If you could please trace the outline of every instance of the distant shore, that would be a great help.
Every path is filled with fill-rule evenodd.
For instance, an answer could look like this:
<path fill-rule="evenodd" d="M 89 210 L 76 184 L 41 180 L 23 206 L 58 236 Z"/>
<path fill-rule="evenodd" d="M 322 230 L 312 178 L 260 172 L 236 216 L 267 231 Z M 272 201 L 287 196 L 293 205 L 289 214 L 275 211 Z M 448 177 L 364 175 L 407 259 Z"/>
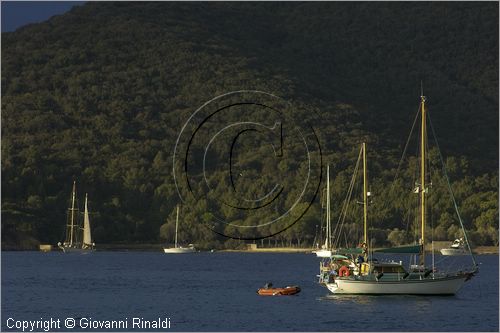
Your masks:
<path fill-rule="evenodd" d="M 476 248 L 475 248 L 472 250 L 473 254 L 499 254 L 499 247 L 495 246 L 480 246 Z"/>
<path fill-rule="evenodd" d="M 163 245 L 155 243 L 153 244 L 97 244 L 96 249 L 98 251 L 126 251 L 149 252 L 162 252 L 163 248 Z M 283 247 L 271 248 L 236 249 L 204 249 L 200 252 L 222 252 L 261 253 L 312 253 L 313 249 L 309 248 Z M 479 255 L 486 254 L 492 254 L 499 255 L 499 246 L 479 246 L 472 249 L 473 254 Z M 36 251 L 40 248 L 31 248 L 33 247 L 25 248 L 11 246 L 2 248 L 2 251 Z M 52 245 L 51 251 L 55 252 L 60 251 L 55 245 Z M 426 249 L 426 253 L 431 253 L 430 249 Z M 438 251 L 437 247 L 435 250 Z"/>
<path fill-rule="evenodd" d="M 295 248 L 285 247 L 283 248 L 259 248 L 251 250 L 220 250 L 226 252 L 236 252 L 257 253 L 312 253 L 313 249 L 309 248 Z M 494 254 L 499 255 L 499 247 L 491 246 L 479 246 L 479 247 L 472 249 L 473 254 L 479 255 L 484 254 Z M 427 253 L 431 253 L 431 251 L 426 251 Z"/>
<path fill-rule="evenodd" d="M 260 248 L 248 250 L 236 250 L 230 249 L 220 250 L 220 252 L 235 252 L 256 253 L 310 253 L 314 250 L 310 248 L 299 248 L 287 247 L 284 247 L 280 248 Z"/>

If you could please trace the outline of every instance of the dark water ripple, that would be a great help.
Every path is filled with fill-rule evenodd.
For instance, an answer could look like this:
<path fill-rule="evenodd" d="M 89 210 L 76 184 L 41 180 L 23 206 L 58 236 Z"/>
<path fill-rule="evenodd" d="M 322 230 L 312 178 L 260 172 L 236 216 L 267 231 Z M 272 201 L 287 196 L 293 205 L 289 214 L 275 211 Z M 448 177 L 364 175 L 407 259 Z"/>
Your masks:
<path fill-rule="evenodd" d="M 184 255 L 166 255 L 162 253 L 134 252 L 98 252 L 88 255 L 29 252 L 2 252 L 2 281 L 1 298 L 2 330 L 8 330 L 6 319 L 29 320 L 56 318 L 92 318 L 96 320 L 122 320 L 138 316 L 148 320 L 170 317 L 172 331 L 435 331 L 499 331 L 498 256 L 485 255 L 476 257 L 482 262 L 480 274 L 465 285 L 456 296 L 440 297 L 414 296 L 333 296 L 315 282 L 318 269 L 318 259 L 309 254 L 200 253 Z M 303 289 L 299 295 L 290 297 L 259 297 L 255 290 L 270 280 L 275 286 L 297 284 Z"/>

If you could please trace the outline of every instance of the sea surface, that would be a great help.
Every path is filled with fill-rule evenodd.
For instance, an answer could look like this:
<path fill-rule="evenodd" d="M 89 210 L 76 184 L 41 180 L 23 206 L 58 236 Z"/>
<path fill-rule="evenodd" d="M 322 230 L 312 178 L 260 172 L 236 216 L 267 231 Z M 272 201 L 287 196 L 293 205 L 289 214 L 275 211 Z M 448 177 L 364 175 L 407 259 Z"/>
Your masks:
<path fill-rule="evenodd" d="M 416 331 L 499 331 L 499 257 L 495 255 L 483 255 L 475 257 L 480 264 L 480 272 L 454 296 L 330 296 L 328 290 L 316 283 L 320 260 L 311 254 L 257 253 L 232 253 L 223 252 L 168 255 L 158 252 L 97 252 L 85 255 L 75 254 L 28 252 L 1 252 L 1 331 L 23 331 L 6 325 L 22 325 L 23 321 L 54 321 L 49 331 L 111 331 L 105 328 L 92 329 L 77 325 L 91 322 L 120 321 L 128 326 L 113 331 L 353 331 L 357 332 Z M 257 295 L 256 289 L 271 281 L 276 286 L 299 285 L 302 290 L 297 296 L 266 297 Z M 139 320 L 169 323 L 170 328 L 152 329 L 132 327 L 133 317 Z M 67 318 L 74 318 L 75 329 L 65 329 L 64 324 Z M 459 264 L 468 257 L 454 257 Z M 60 328 L 54 328 L 57 318 L 60 322 Z"/>

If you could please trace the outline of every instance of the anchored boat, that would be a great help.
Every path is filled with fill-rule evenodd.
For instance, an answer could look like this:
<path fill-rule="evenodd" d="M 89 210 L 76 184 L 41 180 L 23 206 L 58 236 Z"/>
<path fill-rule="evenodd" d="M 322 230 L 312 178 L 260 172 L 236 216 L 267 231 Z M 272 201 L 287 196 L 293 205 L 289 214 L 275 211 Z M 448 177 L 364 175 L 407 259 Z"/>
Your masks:
<path fill-rule="evenodd" d="M 59 242 L 58 247 L 64 252 L 87 253 L 95 250 L 95 244 L 92 240 L 88 204 L 88 195 L 85 196 L 85 203 L 83 219 L 83 223 L 81 223 L 78 214 L 76 191 L 76 180 L 73 183 L 73 188 L 71 196 L 71 206 L 68 210 L 68 221 L 66 227 L 66 238 L 63 243 Z"/>
<path fill-rule="evenodd" d="M 172 248 L 165 247 L 164 249 L 164 253 L 169 254 L 175 254 L 192 253 L 196 251 L 196 250 L 193 245 L 194 244 L 189 244 L 188 247 L 183 247 L 178 245 L 178 232 L 179 212 L 179 206 L 177 206 L 176 217 L 175 239 L 174 247 Z"/>
<path fill-rule="evenodd" d="M 368 242 L 368 200 L 367 179 L 366 144 L 363 143 L 360 153 L 363 160 L 363 211 L 364 233 L 363 240 L 357 248 L 347 248 L 335 250 L 336 254 L 332 255 L 329 260 L 323 261 L 320 266 L 319 282 L 335 294 L 414 294 L 437 295 L 453 295 L 478 271 L 476 263 L 472 255 L 463 224 L 450 186 L 448 181 L 448 188 L 453 199 L 457 215 L 463 230 L 464 238 L 464 243 L 472 260 L 472 266 L 466 269 L 440 270 L 434 265 L 434 255 L 431 267 L 425 263 L 425 253 L 426 235 L 425 231 L 427 215 L 428 175 L 426 159 L 427 155 L 427 130 L 426 99 L 422 92 L 419 114 L 421 118 L 420 140 L 420 180 L 412 192 L 419 195 L 419 205 L 420 239 L 416 244 L 384 249 L 373 249 Z M 405 268 L 402 261 L 390 261 L 382 262 L 377 260 L 372 256 L 377 253 L 410 254 L 414 260 L 414 264 L 409 263 Z"/>
<path fill-rule="evenodd" d="M 468 254 L 465 245 L 463 238 L 459 238 L 461 239 L 455 239 L 455 241 L 451 244 L 449 248 L 444 248 L 440 250 L 440 251 L 442 255 L 451 256 L 455 256 L 466 255 Z"/>
<path fill-rule="evenodd" d="M 272 283 L 267 283 L 264 287 L 257 290 L 257 294 L 264 296 L 279 296 L 290 295 L 294 295 L 300 292 L 301 291 L 300 287 L 296 286 L 289 286 L 282 288 L 272 288 Z"/>
<path fill-rule="evenodd" d="M 327 174 L 326 197 L 326 232 L 325 242 L 322 246 L 322 248 L 317 250 L 313 251 L 317 257 L 324 258 L 329 258 L 332 254 L 332 247 L 331 249 L 332 239 L 331 235 L 332 233 L 331 229 L 330 212 L 330 193 L 329 168 L 329 164 L 327 167 Z"/>

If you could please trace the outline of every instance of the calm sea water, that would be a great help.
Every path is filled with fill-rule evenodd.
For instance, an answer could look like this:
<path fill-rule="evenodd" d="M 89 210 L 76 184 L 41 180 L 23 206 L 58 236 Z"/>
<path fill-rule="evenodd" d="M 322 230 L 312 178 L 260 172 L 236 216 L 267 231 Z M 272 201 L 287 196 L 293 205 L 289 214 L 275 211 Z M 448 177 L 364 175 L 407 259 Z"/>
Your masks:
<path fill-rule="evenodd" d="M 161 331 L 401 331 L 499 331 L 499 256 L 482 255 L 476 258 L 481 263 L 479 275 L 470 280 L 456 296 L 328 296 L 328 290 L 316 283 L 319 261 L 313 254 L 200 253 L 180 255 L 146 252 L 96 252 L 88 255 L 30 252 L 2 252 L 1 331 L 9 330 L 6 320 L 35 320 L 60 319 L 63 331 L 65 318 L 89 319 L 93 321 L 122 320 L 128 323 L 128 331 L 143 331 L 147 329 L 132 329 L 132 317 L 151 321 L 170 317 L 170 328 Z M 256 295 L 256 290 L 267 282 L 273 282 L 275 286 L 297 284 L 303 289 L 299 295 L 287 297 L 264 297 Z M 69 331 L 92 331 L 78 327 Z"/>

